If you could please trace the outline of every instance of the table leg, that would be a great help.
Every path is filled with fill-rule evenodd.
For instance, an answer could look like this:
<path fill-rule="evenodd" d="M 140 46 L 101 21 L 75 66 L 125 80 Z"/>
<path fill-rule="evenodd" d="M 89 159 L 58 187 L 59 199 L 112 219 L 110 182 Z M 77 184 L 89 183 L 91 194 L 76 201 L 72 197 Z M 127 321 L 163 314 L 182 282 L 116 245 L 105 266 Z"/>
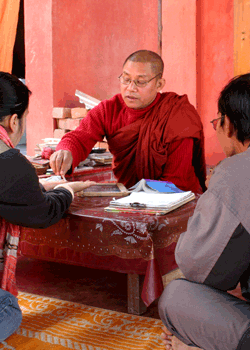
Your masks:
<path fill-rule="evenodd" d="M 143 302 L 141 298 L 141 294 L 144 280 L 144 275 L 132 274 L 128 274 L 127 277 L 127 282 L 128 302 L 128 313 L 134 314 L 136 315 L 140 315 L 146 312 L 147 308 L 145 304 Z"/>

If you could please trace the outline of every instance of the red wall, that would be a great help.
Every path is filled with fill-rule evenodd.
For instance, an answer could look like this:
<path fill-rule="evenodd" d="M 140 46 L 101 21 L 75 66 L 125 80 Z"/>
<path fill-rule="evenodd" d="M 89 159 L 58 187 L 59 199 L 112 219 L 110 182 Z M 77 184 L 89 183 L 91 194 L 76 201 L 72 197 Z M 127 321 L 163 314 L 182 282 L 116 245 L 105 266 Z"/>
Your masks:
<path fill-rule="evenodd" d="M 197 94 L 197 106 L 203 122 L 205 136 L 206 158 L 207 164 L 212 165 L 217 164 L 217 162 L 225 157 L 211 124 L 210 121 L 217 117 L 217 101 L 221 90 L 233 76 L 234 72 L 234 39 L 233 34 L 234 30 L 233 7 L 233 0 L 222 0 L 218 1 L 204 0 L 199 0 L 197 10 Z"/>
<path fill-rule="evenodd" d="M 74 96 L 77 89 L 99 99 L 106 99 L 119 92 L 118 77 L 121 71 L 123 62 L 129 54 L 138 49 L 149 49 L 157 52 L 158 44 L 158 0 L 129 0 L 125 1 L 95 0 L 63 0 L 46 0 L 41 3 L 33 0 L 25 0 L 25 10 L 26 80 L 33 93 L 30 104 L 30 113 L 27 125 L 27 153 L 33 156 L 35 146 L 43 138 L 53 136 L 52 107 L 71 107 L 79 105 L 78 98 Z"/>
<path fill-rule="evenodd" d="M 54 106 L 70 106 L 73 99 L 78 100 L 74 95 L 76 89 L 88 94 L 100 100 L 108 98 L 119 92 L 119 84 L 118 77 L 121 73 L 123 63 L 127 56 L 138 49 L 149 49 L 157 52 L 158 37 L 157 14 L 157 6 L 158 0 L 129 0 L 125 1 L 95 0 L 86 0 L 68 1 L 53 0 L 53 74 Z"/>
<path fill-rule="evenodd" d="M 209 122 L 217 116 L 217 100 L 220 92 L 223 87 L 233 76 L 233 64 L 234 43 L 233 32 L 234 28 L 233 11 L 233 0 L 222 0 L 218 1 L 204 0 L 183 0 L 181 1 L 169 0 L 163 2 L 163 57 L 165 64 L 165 72 L 166 84 L 165 91 L 174 91 L 180 94 L 187 94 L 191 103 L 196 106 L 201 117 L 204 126 L 206 154 L 206 161 L 208 165 L 213 165 L 225 157 L 211 124 Z"/>
<path fill-rule="evenodd" d="M 178 1 L 174 0 L 162 1 L 162 16 L 163 28 L 162 39 L 163 45 L 162 56 L 165 66 L 165 72 L 164 76 L 166 80 L 166 85 L 163 91 L 173 91 L 179 94 L 187 94 L 190 101 L 193 105 L 196 105 L 196 0 L 184 0 Z"/>
<path fill-rule="evenodd" d="M 187 94 L 191 103 L 196 106 L 201 117 L 204 126 L 206 161 L 208 165 L 213 165 L 225 157 L 211 124 L 209 122 L 217 116 L 217 102 L 219 93 L 223 87 L 233 76 L 233 67 L 234 43 L 233 32 L 234 28 L 233 11 L 234 0 L 222 0 L 218 1 L 204 0 L 183 0 L 181 1 L 169 0 L 163 2 L 163 33 L 162 37 L 163 45 L 163 57 L 165 64 L 165 72 L 166 84 L 165 91 L 174 91 L 180 94 Z"/>
<path fill-rule="evenodd" d="M 139 0 L 117 1 L 103 0 L 100 7 L 100 0 L 74 0 L 76 1 L 45 0 L 41 3 L 31 0 L 25 0 L 26 81 L 33 93 L 30 105 L 30 113 L 27 123 L 27 154 L 34 155 L 34 146 L 46 137 L 52 137 L 53 133 L 52 107 L 71 107 L 80 105 L 75 95 L 75 89 L 80 90 L 101 100 L 108 98 L 119 92 L 118 78 L 125 58 L 132 52 L 139 49 L 158 50 L 158 0 Z M 212 1 L 208 0 L 162 0 L 162 56 L 164 60 L 166 85 L 164 91 L 174 91 L 180 94 L 187 93 L 190 101 L 197 107 L 204 125 L 206 153 L 206 158 L 209 165 L 215 164 L 224 156 L 215 134 L 209 121 L 216 117 L 218 93 L 233 75 L 233 0 Z"/>

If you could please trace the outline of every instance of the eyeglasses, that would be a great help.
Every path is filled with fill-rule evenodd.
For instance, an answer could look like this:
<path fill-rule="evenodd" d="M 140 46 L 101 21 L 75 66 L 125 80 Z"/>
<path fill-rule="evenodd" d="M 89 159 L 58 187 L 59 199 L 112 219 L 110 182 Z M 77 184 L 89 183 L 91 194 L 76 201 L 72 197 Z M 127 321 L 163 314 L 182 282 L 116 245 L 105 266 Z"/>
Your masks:
<path fill-rule="evenodd" d="M 133 80 L 127 77 L 125 77 L 121 74 L 118 78 L 122 84 L 126 85 L 130 85 L 132 81 L 133 83 L 134 81 L 134 84 L 138 87 L 145 87 L 147 84 L 158 76 L 162 74 L 163 73 L 158 73 L 158 74 L 149 80 L 148 81 L 140 80 Z"/>
<path fill-rule="evenodd" d="M 219 120 L 223 118 L 225 116 L 221 116 L 221 117 L 214 119 L 211 121 L 210 120 L 210 124 L 211 122 L 215 131 Z"/>

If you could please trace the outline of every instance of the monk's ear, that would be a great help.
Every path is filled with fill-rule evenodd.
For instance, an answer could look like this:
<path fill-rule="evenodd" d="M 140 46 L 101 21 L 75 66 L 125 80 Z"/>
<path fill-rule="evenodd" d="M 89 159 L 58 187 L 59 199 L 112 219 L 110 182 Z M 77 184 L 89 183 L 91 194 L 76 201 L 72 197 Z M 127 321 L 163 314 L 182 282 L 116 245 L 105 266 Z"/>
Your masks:
<path fill-rule="evenodd" d="M 162 79 L 158 79 L 156 85 L 158 93 L 159 92 L 164 88 L 165 84 L 166 83 L 164 78 L 160 78 Z"/>

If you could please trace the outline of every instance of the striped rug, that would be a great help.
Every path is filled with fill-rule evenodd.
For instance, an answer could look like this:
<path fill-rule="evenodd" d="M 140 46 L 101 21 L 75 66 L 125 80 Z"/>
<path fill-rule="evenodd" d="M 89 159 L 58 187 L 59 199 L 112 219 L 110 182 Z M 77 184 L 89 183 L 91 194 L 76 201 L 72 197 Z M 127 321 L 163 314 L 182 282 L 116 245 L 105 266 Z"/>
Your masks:
<path fill-rule="evenodd" d="M 145 317 L 138 316 L 97 308 L 37 295 L 19 292 L 18 298 L 23 314 L 23 320 L 19 330 L 0 345 L 0 349 L 13 350 L 65 350 L 70 349 L 85 350 L 165 350 L 160 337 L 162 324 L 161 321 Z"/>

